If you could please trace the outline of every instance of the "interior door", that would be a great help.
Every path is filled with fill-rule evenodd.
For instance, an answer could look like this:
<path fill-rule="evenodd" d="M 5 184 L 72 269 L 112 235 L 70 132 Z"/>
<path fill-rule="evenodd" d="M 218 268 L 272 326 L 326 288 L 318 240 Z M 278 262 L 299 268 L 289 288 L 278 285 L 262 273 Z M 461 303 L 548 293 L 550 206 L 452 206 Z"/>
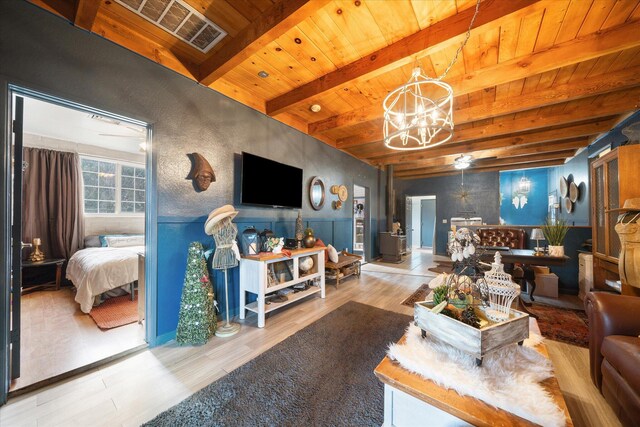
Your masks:
<path fill-rule="evenodd" d="M 421 201 L 421 247 L 433 247 L 433 240 L 435 228 L 435 216 L 436 212 L 434 199 L 426 199 Z"/>
<path fill-rule="evenodd" d="M 405 202 L 405 233 L 407 241 L 407 248 L 413 248 L 412 241 L 413 230 L 412 215 L 412 197 L 406 197 Z"/>
<path fill-rule="evenodd" d="M 22 185 L 23 163 L 23 114 L 24 98 L 15 96 L 14 109 L 14 116 L 12 124 L 13 142 L 13 169 L 12 173 L 13 189 L 11 198 L 12 208 L 12 259 L 11 266 L 12 270 L 11 289 L 11 310 L 10 333 L 10 379 L 14 380 L 20 376 L 20 327 L 21 323 L 20 308 L 21 285 L 22 281 L 21 267 L 22 251 L 23 246 L 22 241 Z"/>

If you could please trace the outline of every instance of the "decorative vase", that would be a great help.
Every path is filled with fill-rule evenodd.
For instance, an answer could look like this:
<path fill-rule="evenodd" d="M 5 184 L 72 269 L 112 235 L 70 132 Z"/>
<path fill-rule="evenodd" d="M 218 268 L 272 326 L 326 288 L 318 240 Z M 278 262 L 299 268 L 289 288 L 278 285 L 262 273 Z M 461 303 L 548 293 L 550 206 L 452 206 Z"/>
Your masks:
<path fill-rule="evenodd" d="M 309 234 L 304 237 L 303 242 L 305 248 L 310 248 L 314 247 L 316 242 L 316 239 L 313 235 Z"/>
<path fill-rule="evenodd" d="M 549 245 L 548 247 L 549 255 L 555 257 L 563 257 L 564 255 L 564 246 L 559 246 Z"/>

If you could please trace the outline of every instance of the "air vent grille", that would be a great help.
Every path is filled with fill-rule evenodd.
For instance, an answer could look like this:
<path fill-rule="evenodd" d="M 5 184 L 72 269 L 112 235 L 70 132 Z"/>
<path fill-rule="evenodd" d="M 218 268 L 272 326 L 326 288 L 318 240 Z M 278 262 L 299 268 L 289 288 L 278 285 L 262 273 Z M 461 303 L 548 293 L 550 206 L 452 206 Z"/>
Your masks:
<path fill-rule="evenodd" d="M 187 4 L 182 0 L 115 0 L 120 4 L 152 23 L 182 40 L 202 52 L 206 53 L 228 34 L 225 31 Z"/>

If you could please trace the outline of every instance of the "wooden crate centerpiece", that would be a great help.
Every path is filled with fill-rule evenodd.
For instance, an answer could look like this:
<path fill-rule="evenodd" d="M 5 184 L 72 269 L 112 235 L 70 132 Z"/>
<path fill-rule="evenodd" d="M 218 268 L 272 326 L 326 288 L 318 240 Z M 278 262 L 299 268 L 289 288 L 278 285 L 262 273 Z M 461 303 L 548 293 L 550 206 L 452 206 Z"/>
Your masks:
<path fill-rule="evenodd" d="M 485 355 L 508 345 L 516 343 L 522 345 L 523 341 L 529 337 L 529 315 L 511 308 L 508 319 L 500 322 L 496 322 L 489 320 L 481 309 L 475 308 L 477 316 L 480 320 L 480 328 L 476 328 L 441 313 L 435 313 L 431 310 L 435 307 L 433 302 L 415 302 L 414 309 L 414 317 L 415 323 L 423 332 L 423 337 L 429 335 L 475 357 L 477 365 L 480 366 Z"/>

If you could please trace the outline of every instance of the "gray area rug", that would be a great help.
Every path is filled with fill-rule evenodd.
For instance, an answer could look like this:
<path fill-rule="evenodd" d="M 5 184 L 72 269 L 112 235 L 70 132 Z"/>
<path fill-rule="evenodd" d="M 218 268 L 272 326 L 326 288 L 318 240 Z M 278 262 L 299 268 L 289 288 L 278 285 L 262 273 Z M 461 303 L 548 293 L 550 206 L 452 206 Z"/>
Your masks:
<path fill-rule="evenodd" d="M 375 377 L 373 370 L 385 355 L 388 344 L 397 341 L 403 334 L 412 317 L 353 302 L 348 302 L 227 375 L 206 387 L 172 408 L 162 413 L 145 425 L 150 426 L 380 426 L 383 422 L 384 396 L 382 383 Z"/>

